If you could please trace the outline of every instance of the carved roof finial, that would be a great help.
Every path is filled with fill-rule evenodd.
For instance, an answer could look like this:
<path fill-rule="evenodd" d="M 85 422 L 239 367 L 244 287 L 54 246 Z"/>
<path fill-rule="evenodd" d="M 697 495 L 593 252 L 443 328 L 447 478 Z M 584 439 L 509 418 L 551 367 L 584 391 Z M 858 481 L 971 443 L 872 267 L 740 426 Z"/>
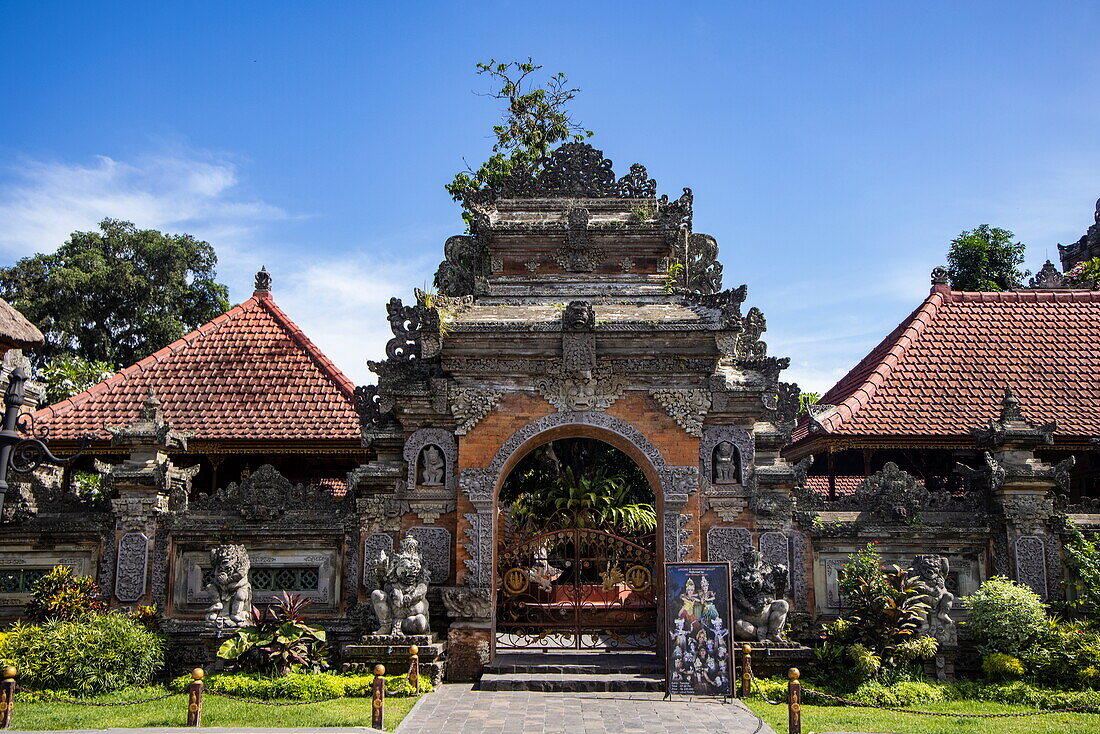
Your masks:
<path fill-rule="evenodd" d="M 1048 259 L 1039 271 L 1029 281 L 1029 287 L 1035 289 L 1063 289 L 1068 287 L 1066 283 L 1065 277 L 1049 259 Z"/>
<path fill-rule="evenodd" d="M 931 273 L 931 283 L 933 286 L 940 285 L 949 285 L 949 274 L 948 269 L 942 266 L 936 266 Z"/>
<path fill-rule="evenodd" d="M 1010 385 L 1005 387 L 1004 394 L 1001 403 L 1002 407 L 1000 417 L 1000 422 L 1005 423 L 1012 421 L 1023 421 L 1023 416 L 1019 404 Z"/>
<path fill-rule="evenodd" d="M 256 273 L 255 277 L 254 290 L 258 293 L 268 293 L 271 289 L 272 278 L 264 265 L 260 271 Z"/>
<path fill-rule="evenodd" d="M 161 408 L 161 402 L 157 396 L 154 386 L 150 385 L 148 389 L 147 394 L 142 404 L 141 410 L 139 414 L 141 420 L 163 423 L 163 414 Z"/>

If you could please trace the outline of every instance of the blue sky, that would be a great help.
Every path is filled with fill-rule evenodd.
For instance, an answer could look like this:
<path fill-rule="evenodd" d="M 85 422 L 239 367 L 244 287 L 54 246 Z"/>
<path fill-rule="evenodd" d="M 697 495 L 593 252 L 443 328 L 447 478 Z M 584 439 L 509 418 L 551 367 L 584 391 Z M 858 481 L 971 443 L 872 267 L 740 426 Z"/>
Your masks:
<path fill-rule="evenodd" d="M 381 357 L 388 333 L 383 302 L 430 283 L 446 237 L 462 230 L 458 209 L 442 188 L 465 159 L 477 164 L 487 154 L 498 107 L 472 69 L 478 60 L 533 57 L 583 89 L 572 109 L 619 171 L 641 161 L 668 194 L 694 188 L 696 229 L 718 238 L 728 286 L 749 284 L 749 302 L 765 310 L 771 352 L 793 357 L 789 376 L 811 391 L 827 389 L 927 294 L 929 273 L 958 231 L 985 223 L 1012 229 L 1027 245 L 1031 270 L 1084 232 L 1100 192 L 1100 4 L 1093 2 L 852 3 L 284 2 L 92 3 L 1 0 L 0 10 L 0 263 L 56 247 L 74 229 L 92 229 L 103 216 L 131 219 L 140 226 L 193 233 L 214 243 L 234 301 L 245 299 L 260 264 L 272 271 L 277 300 L 354 380 L 371 381 L 364 361 Z"/>

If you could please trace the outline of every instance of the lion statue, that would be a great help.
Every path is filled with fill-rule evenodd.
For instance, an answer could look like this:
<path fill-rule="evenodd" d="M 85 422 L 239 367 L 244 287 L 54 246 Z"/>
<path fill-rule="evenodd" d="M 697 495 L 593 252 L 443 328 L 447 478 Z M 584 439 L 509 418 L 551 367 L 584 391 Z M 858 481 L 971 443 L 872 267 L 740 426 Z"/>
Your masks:
<path fill-rule="evenodd" d="M 214 547 L 209 555 L 212 572 L 212 581 L 206 585 L 206 590 L 214 600 L 206 612 L 206 620 L 220 627 L 239 627 L 249 623 L 252 603 L 252 588 L 249 580 L 250 560 L 244 545 L 227 544 Z"/>
<path fill-rule="evenodd" d="M 407 535 L 401 542 L 399 553 L 390 557 L 383 549 L 375 562 L 378 588 L 372 591 L 371 600 L 380 625 L 374 634 L 381 635 L 414 635 L 427 634 L 429 630 L 427 594 L 430 570 L 425 566 L 416 539 Z"/>

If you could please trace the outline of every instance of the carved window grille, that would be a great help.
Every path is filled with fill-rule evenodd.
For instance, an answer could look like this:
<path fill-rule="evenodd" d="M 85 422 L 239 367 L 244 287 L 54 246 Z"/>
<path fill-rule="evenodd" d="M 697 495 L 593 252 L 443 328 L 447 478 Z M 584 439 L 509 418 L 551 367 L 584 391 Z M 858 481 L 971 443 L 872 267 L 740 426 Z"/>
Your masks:
<path fill-rule="evenodd" d="M 250 569 L 249 578 L 253 591 L 289 592 L 318 591 L 321 571 L 315 566 L 281 566 L 279 567 L 254 567 Z M 204 587 L 212 581 L 212 569 L 202 568 L 202 583 Z"/>
<path fill-rule="evenodd" d="M 24 569 L 5 569 L 0 572 L 0 593 L 21 594 L 30 594 L 34 583 L 48 573 L 50 569 Z"/>

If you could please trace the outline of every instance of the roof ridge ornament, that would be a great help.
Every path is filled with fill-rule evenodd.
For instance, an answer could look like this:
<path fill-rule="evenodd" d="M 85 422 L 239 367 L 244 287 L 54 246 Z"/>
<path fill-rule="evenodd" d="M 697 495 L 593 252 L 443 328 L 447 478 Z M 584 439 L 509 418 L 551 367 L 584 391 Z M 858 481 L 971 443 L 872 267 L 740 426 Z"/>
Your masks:
<path fill-rule="evenodd" d="M 1067 282 L 1066 276 L 1058 270 L 1059 269 L 1048 258 L 1041 269 L 1029 280 L 1028 287 L 1032 289 L 1066 289 L 1071 287 Z"/>
<path fill-rule="evenodd" d="M 947 268 L 943 266 L 936 266 L 931 272 L 931 285 L 935 286 L 944 285 L 950 285 L 949 272 Z"/>
<path fill-rule="evenodd" d="M 271 289 L 272 279 L 270 273 L 266 270 L 266 266 L 262 266 L 260 270 L 255 274 L 254 283 L 254 295 L 270 293 Z"/>
<path fill-rule="evenodd" d="M 603 152 L 584 142 L 570 142 L 557 147 L 541 159 L 537 170 L 525 167 L 513 172 L 496 186 L 489 186 L 471 196 L 467 203 L 486 203 L 496 198 L 532 198 L 555 197 L 599 198 L 656 198 L 656 181 L 649 176 L 645 166 L 635 163 L 627 174 L 617 179 L 614 174 L 612 161 L 604 157 Z"/>

